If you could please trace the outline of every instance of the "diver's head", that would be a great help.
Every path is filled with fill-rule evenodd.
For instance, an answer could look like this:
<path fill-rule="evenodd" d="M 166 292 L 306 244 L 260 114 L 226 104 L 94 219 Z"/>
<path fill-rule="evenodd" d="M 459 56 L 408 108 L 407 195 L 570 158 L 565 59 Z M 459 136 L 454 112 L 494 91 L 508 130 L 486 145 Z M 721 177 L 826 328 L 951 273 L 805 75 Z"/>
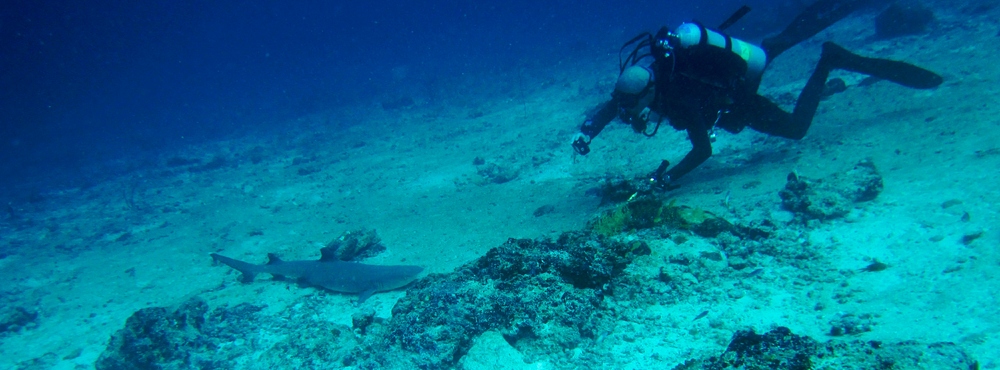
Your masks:
<path fill-rule="evenodd" d="M 630 66 L 622 71 L 616 83 L 614 95 L 619 105 L 619 118 L 632 125 L 634 130 L 638 132 L 644 131 L 649 120 L 650 108 L 655 96 L 653 75 L 648 68 L 640 66 Z"/>
<path fill-rule="evenodd" d="M 619 94 L 636 95 L 640 94 L 652 84 L 652 74 L 648 68 L 640 66 L 631 66 L 624 69 L 617 80 L 615 87 L 615 92 Z"/>

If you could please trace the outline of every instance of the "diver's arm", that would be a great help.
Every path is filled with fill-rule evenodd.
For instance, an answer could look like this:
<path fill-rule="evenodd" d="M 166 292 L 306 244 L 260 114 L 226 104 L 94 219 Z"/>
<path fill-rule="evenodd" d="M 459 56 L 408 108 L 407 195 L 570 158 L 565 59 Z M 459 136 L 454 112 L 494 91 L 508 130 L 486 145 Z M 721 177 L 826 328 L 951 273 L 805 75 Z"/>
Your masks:
<path fill-rule="evenodd" d="M 585 121 L 580 130 L 582 134 L 586 135 L 591 140 L 599 134 L 610 122 L 617 117 L 618 103 L 616 99 L 612 98 L 601 105 L 597 112 L 592 117 Z"/>
<path fill-rule="evenodd" d="M 572 146 L 578 154 L 585 155 L 590 152 L 589 143 L 617 116 L 618 102 L 614 97 L 612 99 L 602 104 L 598 110 L 592 117 L 588 119 L 581 125 L 580 132 L 573 138 Z"/>
<path fill-rule="evenodd" d="M 662 180 L 669 182 L 678 179 L 694 169 L 707 160 L 712 154 L 712 149 L 711 142 L 708 130 L 701 128 L 688 128 L 687 132 L 693 147 L 689 153 L 675 166 L 666 172 L 667 178 Z"/>

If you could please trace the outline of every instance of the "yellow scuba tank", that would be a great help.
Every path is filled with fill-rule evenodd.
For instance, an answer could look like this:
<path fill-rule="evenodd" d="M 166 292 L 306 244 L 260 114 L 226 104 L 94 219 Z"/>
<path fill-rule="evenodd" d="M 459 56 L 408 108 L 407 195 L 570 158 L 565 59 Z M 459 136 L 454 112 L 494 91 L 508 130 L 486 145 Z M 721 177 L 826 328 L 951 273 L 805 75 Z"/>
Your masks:
<path fill-rule="evenodd" d="M 713 46 L 727 50 L 737 55 L 747 63 L 747 80 L 753 80 L 759 78 L 763 72 L 766 65 L 767 59 L 766 54 L 763 49 L 757 46 L 712 30 L 700 25 L 692 23 L 682 23 L 673 34 L 679 39 L 680 47 L 686 48 L 698 45 L 705 44 Z"/>

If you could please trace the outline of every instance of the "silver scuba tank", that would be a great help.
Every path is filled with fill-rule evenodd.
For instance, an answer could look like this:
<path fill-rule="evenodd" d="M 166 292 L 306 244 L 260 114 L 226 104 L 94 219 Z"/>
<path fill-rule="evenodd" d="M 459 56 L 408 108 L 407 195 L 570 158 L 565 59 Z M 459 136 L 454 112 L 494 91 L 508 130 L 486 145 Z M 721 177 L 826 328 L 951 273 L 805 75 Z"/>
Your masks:
<path fill-rule="evenodd" d="M 766 65 L 767 59 L 764 50 L 757 46 L 735 38 L 717 32 L 694 23 L 683 23 L 678 27 L 674 33 L 679 40 L 681 47 L 685 48 L 698 45 L 703 43 L 728 50 L 742 58 L 747 64 L 747 80 L 753 80 L 759 78 L 763 72 Z M 708 40 L 702 40 L 704 35 Z"/>

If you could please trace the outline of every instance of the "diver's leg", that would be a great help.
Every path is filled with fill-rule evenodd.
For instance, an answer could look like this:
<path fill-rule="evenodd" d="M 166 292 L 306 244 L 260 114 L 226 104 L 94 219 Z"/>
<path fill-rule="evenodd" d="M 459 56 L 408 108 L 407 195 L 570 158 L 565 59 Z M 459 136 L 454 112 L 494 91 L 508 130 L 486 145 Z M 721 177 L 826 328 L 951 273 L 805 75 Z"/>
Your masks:
<path fill-rule="evenodd" d="M 786 112 L 777 105 L 765 97 L 755 94 L 743 102 L 741 109 L 737 110 L 732 118 L 746 122 L 751 129 L 765 134 L 797 140 L 802 139 L 806 134 L 811 124 L 811 118 L 804 121 L 795 118 L 794 114 Z"/>
<path fill-rule="evenodd" d="M 743 117 L 752 129 L 766 134 L 798 140 L 803 138 L 808 131 L 820 103 L 827 79 L 833 67 L 829 61 L 821 57 L 820 61 L 801 92 L 792 113 L 788 113 L 766 98 L 755 94 L 743 101 Z"/>
<path fill-rule="evenodd" d="M 942 77 L 932 72 L 905 62 L 882 59 L 861 57 L 831 42 L 825 42 L 823 46 L 821 57 L 813 73 L 800 93 L 793 112 L 789 114 L 766 98 L 755 94 L 741 99 L 740 108 L 734 118 L 749 122 L 750 128 L 763 133 L 793 139 L 800 139 L 804 137 L 810 126 L 817 110 L 830 72 L 835 69 L 840 69 L 867 74 L 871 76 L 888 80 L 909 87 L 923 89 L 936 87 L 943 82 Z"/>
<path fill-rule="evenodd" d="M 819 61 L 816 67 L 799 96 L 792 114 L 792 120 L 796 126 L 803 126 L 803 135 L 811 124 L 819 105 L 828 78 L 830 73 L 834 68 L 833 63 L 831 63 L 824 52 Z"/>
<path fill-rule="evenodd" d="M 942 77 L 930 71 L 905 62 L 883 59 L 863 57 L 855 54 L 831 42 L 824 43 L 820 64 L 826 64 L 830 67 L 860 73 L 887 80 L 908 87 L 922 89 L 934 88 L 943 82 Z"/>
<path fill-rule="evenodd" d="M 857 72 L 884 79 L 909 87 L 924 89 L 939 86 L 943 80 L 940 76 L 930 71 L 904 62 L 889 60 L 861 57 L 831 42 L 825 42 L 819 63 L 800 94 L 793 112 L 789 114 L 781 110 L 778 106 L 761 96 L 755 95 L 745 100 L 744 118 L 748 121 L 751 128 L 764 133 L 794 139 L 801 139 L 808 131 L 819 105 L 830 72 L 835 69 L 840 69 Z"/>
<path fill-rule="evenodd" d="M 799 15 L 778 35 L 764 39 L 761 44 L 769 62 L 788 49 L 801 42 L 815 35 L 873 0 L 819 0 L 808 7 Z"/>

